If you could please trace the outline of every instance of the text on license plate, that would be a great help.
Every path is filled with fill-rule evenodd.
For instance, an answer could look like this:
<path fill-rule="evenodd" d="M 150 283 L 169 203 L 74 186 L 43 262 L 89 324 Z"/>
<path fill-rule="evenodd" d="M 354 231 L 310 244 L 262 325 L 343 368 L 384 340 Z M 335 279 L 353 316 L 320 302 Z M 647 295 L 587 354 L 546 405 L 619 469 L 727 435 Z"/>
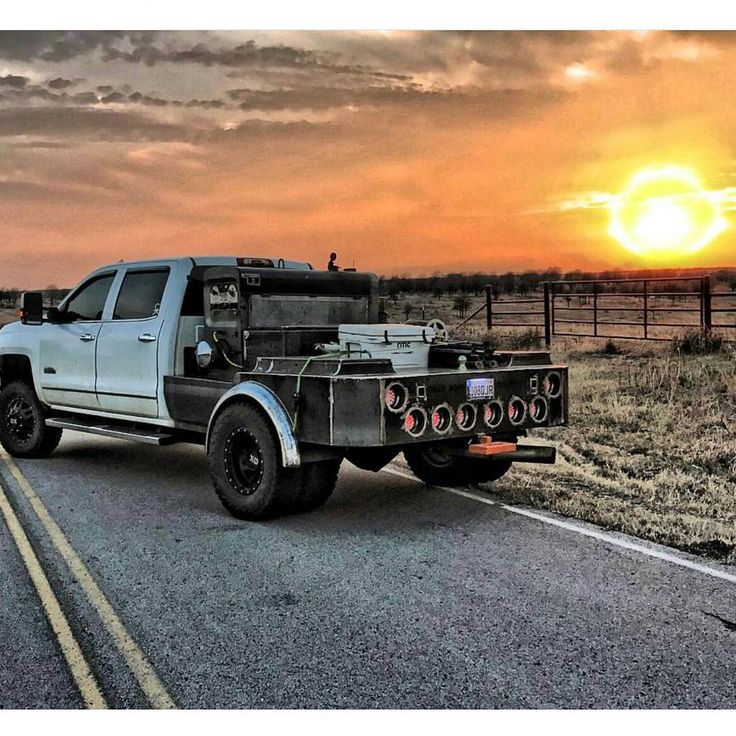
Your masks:
<path fill-rule="evenodd" d="M 466 380 L 466 395 L 468 400 L 481 399 L 490 399 L 494 398 L 495 392 L 495 378 L 470 378 Z"/>

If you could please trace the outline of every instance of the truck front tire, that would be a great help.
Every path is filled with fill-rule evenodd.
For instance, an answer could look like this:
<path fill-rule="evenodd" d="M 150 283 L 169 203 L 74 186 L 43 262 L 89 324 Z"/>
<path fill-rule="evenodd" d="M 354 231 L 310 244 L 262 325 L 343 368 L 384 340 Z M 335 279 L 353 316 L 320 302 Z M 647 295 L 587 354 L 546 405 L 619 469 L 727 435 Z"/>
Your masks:
<path fill-rule="evenodd" d="M 4 386 L 0 392 L 0 443 L 10 455 L 20 458 L 43 458 L 51 454 L 57 448 L 62 436 L 62 429 L 46 427 L 43 407 L 32 386 L 23 381 L 14 381 Z"/>
<path fill-rule="evenodd" d="M 512 462 L 507 459 L 478 459 L 459 456 L 452 453 L 452 447 L 439 445 L 416 445 L 404 448 L 404 456 L 412 472 L 427 485 L 445 486 L 467 485 L 498 480 L 510 469 Z"/>
<path fill-rule="evenodd" d="M 254 521 L 266 519 L 292 511 L 297 503 L 302 486 L 301 468 L 283 468 L 280 448 L 273 426 L 266 416 L 254 406 L 240 403 L 225 407 L 216 419 L 211 436 L 208 456 L 210 465 L 212 483 L 221 502 L 230 513 L 237 518 Z"/>

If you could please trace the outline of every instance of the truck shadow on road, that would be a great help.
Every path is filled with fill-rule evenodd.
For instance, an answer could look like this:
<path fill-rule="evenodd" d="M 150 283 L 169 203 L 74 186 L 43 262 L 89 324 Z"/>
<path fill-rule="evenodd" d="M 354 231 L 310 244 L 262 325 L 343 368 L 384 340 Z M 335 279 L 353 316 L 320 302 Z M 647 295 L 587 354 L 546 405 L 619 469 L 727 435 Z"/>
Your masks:
<path fill-rule="evenodd" d="M 212 488 L 207 459 L 201 447 L 185 444 L 161 448 L 106 440 L 69 437 L 64 440 L 53 457 L 43 463 L 43 476 L 63 477 L 68 484 L 94 492 L 97 504 L 123 504 L 141 512 L 155 512 L 164 522 L 168 516 L 180 517 L 184 511 L 191 517 L 190 526 L 200 526 L 204 523 L 213 531 L 235 531 L 254 525 L 234 520 L 220 504 Z M 342 466 L 336 490 L 325 506 L 310 513 L 279 517 L 261 524 L 294 528 L 317 526 L 322 530 L 364 527 L 376 534 L 393 534 L 396 526 L 409 527 L 423 534 L 454 530 L 459 534 L 466 534 L 461 525 L 499 515 L 498 509 L 458 498 L 437 489 L 431 489 L 413 481 L 384 473 L 363 472 L 345 461 Z M 27 470 L 38 478 L 35 462 Z M 218 518 L 213 526 L 213 516 Z"/>

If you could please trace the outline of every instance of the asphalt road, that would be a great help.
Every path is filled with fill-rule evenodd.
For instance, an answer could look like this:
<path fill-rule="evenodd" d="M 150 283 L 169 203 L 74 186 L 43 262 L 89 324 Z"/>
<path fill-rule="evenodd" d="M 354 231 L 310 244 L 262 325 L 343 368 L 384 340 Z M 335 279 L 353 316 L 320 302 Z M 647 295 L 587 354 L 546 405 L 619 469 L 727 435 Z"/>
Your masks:
<path fill-rule="evenodd" d="M 204 454 L 196 447 L 153 448 L 69 433 L 50 460 L 18 462 L 18 467 L 53 518 L 171 700 L 179 707 L 300 708 L 589 708 L 736 707 L 736 624 L 736 582 L 691 569 L 630 549 L 484 503 L 385 472 L 373 474 L 344 465 L 335 495 L 324 508 L 311 514 L 255 524 L 236 521 L 222 509 L 210 487 Z M 0 705 L 4 707 L 81 707 L 84 703 L 7 526 L 0 519 Z M 151 700 L 130 660 L 39 519 L 21 485 L 0 460 L 3 488 L 29 539 L 97 683 L 110 707 L 149 707 Z M 664 548 L 642 544 L 642 548 L 660 553 Z M 696 559 L 674 552 L 675 561 Z"/>

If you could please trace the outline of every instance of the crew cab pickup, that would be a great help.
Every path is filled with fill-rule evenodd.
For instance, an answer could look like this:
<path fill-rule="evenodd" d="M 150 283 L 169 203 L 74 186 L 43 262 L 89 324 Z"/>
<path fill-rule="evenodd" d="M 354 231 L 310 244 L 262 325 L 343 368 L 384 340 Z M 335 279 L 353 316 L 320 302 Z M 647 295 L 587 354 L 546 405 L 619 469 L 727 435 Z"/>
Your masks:
<path fill-rule="evenodd" d="M 183 441 L 205 446 L 214 488 L 225 507 L 236 517 L 253 520 L 316 509 L 331 496 L 343 458 L 364 469 L 378 471 L 402 452 L 417 477 L 430 484 L 458 485 L 496 480 L 516 462 L 555 462 L 554 448 L 517 443 L 530 429 L 565 424 L 568 416 L 567 367 L 551 362 L 549 351 L 497 351 L 481 343 L 451 341 L 439 319 L 425 324 L 390 324 L 380 319 L 378 279 L 374 274 L 351 271 L 316 271 L 307 263 L 268 258 L 188 257 L 111 264 L 92 272 L 55 308 L 44 308 L 40 292 L 26 292 L 21 299 L 20 320 L 0 329 L 0 443 L 13 457 L 38 458 L 52 454 L 66 429 L 161 445 Z"/>

